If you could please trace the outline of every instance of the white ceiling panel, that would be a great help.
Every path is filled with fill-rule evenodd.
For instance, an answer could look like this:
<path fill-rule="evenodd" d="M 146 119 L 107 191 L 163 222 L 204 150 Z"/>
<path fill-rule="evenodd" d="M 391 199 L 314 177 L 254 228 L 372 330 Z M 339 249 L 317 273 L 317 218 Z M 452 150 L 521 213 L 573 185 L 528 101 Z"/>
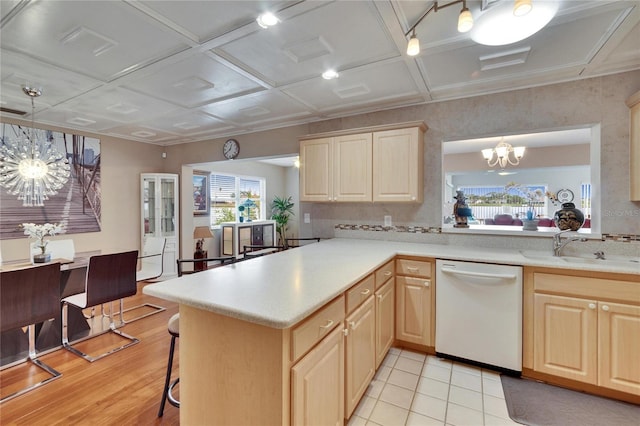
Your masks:
<path fill-rule="evenodd" d="M 0 117 L 31 119 L 30 100 L 20 89 L 24 84 L 43 88 L 43 95 L 36 100 L 35 123 L 116 136 L 161 145 L 199 141 L 394 107 L 468 97 L 640 69 L 640 2 L 636 0 L 557 0 L 558 13 L 545 28 L 524 41 L 505 46 L 488 47 L 475 43 L 468 33 L 458 33 L 456 27 L 462 3 L 454 0 L 442 2 L 415 27 L 422 51 L 416 58 L 406 55 L 407 32 L 435 2 L 431 0 L 294 0 L 290 1 L 174 0 L 87 0 L 65 1 L 41 0 L 0 0 Z M 276 13 L 281 23 L 265 30 L 256 23 L 257 14 L 268 10 Z M 481 10 L 482 0 L 466 0 L 475 20 L 495 7 Z M 325 80 L 319 76 L 330 67 L 339 72 L 339 79 Z M 514 0 L 491 0 L 493 5 Z M 533 0 L 534 7 L 546 0 Z"/>
<path fill-rule="evenodd" d="M 293 1 L 248 1 L 248 0 L 228 2 L 206 0 L 202 1 L 156 1 L 140 1 L 143 5 L 157 13 L 165 19 L 175 23 L 181 30 L 194 36 L 195 41 L 202 43 L 240 27 L 254 23 L 257 15 L 267 11 L 277 11 L 297 2 Z"/>
<path fill-rule="evenodd" d="M 272 82 L 274 86 L 281 86 L 294 82 L 315 77 L 330 68 L 339 70 L 400 55 L 385 28 L 381 24 L 379 16 L 370 2 L 358 1 L 341 1 L 331 3 L 295 17 L 267 30 L 260 30 L 222 46 L 214 51 L 244 68 L 252 70 Z"/>
<path fill-rule="evenodd" d="M 180 113 L 185 111 L 171 103 L 154 98 L 119 87 L 105 87 L 76 98 L 60 106 L 68 109 L 78 111 L 88 111 L 92 115 L 100 116 L 119 123 L 131 123 L 154 118 L 158 116 L 165 116 L 174 111 Z"/>
<path fill-rule="evenodd" d="M 43 88 L 43 96 L 41 100 L 50 105 L 55 105 L 103 84 L 99 81 L 71 71 L 47 64 L 43 64 L 32 58 L 14 52 L 2 51 L 0 73 L 2 97 L 17 99 L 19 103 L 30 104 L 29 98 L 23 93 L 22 86 L 37 83 L 36 86 Z"/>
<path fill-rule="evenodd" d="M 190 137 L 194 137 L 211 132 L 233 131 L 234 126 L 204 113 L 188 111 L 181 114 L 172 114 L 168 116 L 160 116 L 155 119 L 147 121 L 152 128 L 179 136 L 182 135 Z"/>
<path fill-rule="evenodd" d="M 210 105 L 204 106 L 202 110 L 213 116 L 245 126 L 251 126 L 268 122 L 280 123 L 298 119 L 311 115 L 303 105 L 278 92 L 271 91 L 269 92 L 263 92 Z"/>
<path fill-rule="evenodd" d="M 186 108 L 192 108 L 209 103 L 258 91 L 264 89 L 261 85 L 219 62 L 203 54 L 199 54 L 168 66 L 151 75 L 131 81 L 126 85 L 131 89 L 172 102 L 176 103 Z"/>
<path fill-rule="evenodd" d="M 379 103 L 384 104 L 392 99 L 413 99 L 414 103 L 420 97 L 420 93 L 408 70 L 404 61 L 389 61 L 375 67 L 365 67 L 341 73 L 339 79 L 327 80 L 320 78 L 284 89 L 286 93 L 315 109 L 319 111 L 328 111 L 344 108 L 348 106 L 363 106 Z"/>
<path fill-rule="evenodd" d="M 3 26 L 0 32 L 2 48 L 11 48 L 49 63 L 107 81 L 166 55 L 171 52 L 176 52 L 186 49 L 187 45 L 179 41 L 176 34 L 161 27 L 123 2 L 115 1 L 41 1 L 30 3 L 16 16 Z"/>

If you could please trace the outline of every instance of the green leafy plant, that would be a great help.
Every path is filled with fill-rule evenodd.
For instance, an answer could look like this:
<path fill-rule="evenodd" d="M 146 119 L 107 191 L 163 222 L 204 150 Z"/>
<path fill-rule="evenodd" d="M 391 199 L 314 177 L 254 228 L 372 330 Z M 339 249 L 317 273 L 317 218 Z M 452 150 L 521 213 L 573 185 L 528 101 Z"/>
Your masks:
<path fill-rule="evenodd" d="M 278 244 L 286 247 L 286 234 L 289 218 L 294 215 L 293 210 L 294 204 L 291 196 L 287 198 L 283 198 L 275 196 L 271 205 L 271 219 L 276 221 L 276 230 L 278 234 Z"/>

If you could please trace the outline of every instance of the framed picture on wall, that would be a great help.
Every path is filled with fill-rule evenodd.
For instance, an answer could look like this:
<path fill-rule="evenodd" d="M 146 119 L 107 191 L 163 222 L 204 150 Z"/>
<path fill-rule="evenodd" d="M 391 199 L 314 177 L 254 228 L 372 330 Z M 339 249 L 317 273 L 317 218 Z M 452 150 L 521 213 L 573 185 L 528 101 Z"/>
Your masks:
<path fill-rule="evenodd" d="M 194 215 L 209 215 L 210 211 L 209 179 L 209 172 L 193 170 L 193 201 L 194 199 L 193 209 Z"/>

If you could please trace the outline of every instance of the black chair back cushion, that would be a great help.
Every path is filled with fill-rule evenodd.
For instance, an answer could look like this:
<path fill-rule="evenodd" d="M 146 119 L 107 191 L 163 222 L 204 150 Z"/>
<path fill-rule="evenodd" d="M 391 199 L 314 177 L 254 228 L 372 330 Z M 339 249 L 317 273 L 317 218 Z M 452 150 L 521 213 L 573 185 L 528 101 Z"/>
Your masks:
<path fill-rule="evenodd" d="M 87 306 L 95 306 L 100 304 L 135 295 L 137 291 L 136 278 L 138 251 L 133 251 L 110 254 L 100 255 L 90 257 L 86 280 Z"/>
<path fill-rule="evenodd" d="M 45 321 L 56 316 L 60 310 L 60 263 L 51 263 L 46 265 L 11 271 L 0 272 L 0 299 L 1 303 L 0 316 L 0 331 L 5 331 Z"/>

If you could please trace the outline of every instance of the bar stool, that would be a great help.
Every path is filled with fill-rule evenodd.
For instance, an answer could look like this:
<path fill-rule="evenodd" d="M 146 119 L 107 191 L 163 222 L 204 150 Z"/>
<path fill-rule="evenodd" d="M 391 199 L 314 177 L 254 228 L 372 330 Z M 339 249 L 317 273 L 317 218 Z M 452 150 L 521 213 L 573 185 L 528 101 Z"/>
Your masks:
<path fill-rule="evenodd" d="M 180 407 L 180 402 L 173 397 L 172 393 L 173 389 L 179 382 L 179 377 L 172 382 L 171 381 L 172 366 L 176 340 L 179 336 L 179 314 L 175 314 L 170 319 L 168 323 L 168 330 L 171 336 L 171 341 L 165 382 L 162 399 L 158 414 L 158 417 L 162 417 L 166 401 L 168 400 L 170 404 L 178 408 Z"/>

